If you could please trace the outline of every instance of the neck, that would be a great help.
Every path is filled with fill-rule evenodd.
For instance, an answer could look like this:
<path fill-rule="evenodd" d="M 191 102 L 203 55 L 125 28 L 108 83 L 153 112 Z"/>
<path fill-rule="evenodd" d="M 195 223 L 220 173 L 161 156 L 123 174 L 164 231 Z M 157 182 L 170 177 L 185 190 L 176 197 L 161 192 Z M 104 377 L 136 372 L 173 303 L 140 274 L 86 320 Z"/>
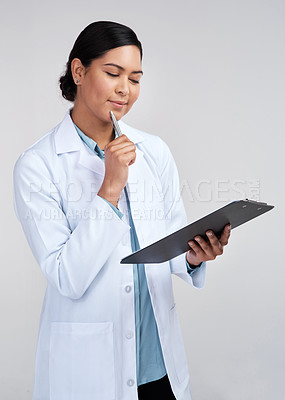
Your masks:
<path fill-rule="evenodd" d="M 88 115 L 89 113 L 79 107 L 75 102 L 71 117 L 73 121 L 79 128 L 83 133 L 95 141 L 98 145 L 101 150 L 103 150 L 107 144 L 111 142 L 114 138 L 113 126 L 111 120 L 107 122 L 108 121 L 103 121 L 93 116 Z"/>

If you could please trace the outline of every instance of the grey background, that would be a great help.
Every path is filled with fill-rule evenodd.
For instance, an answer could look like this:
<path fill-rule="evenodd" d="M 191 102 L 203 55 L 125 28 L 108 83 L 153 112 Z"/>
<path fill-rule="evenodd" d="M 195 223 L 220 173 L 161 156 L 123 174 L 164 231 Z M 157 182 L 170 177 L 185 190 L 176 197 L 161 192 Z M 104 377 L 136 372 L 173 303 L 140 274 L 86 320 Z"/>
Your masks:
<path fill-rule="evenodd" d="M 190 222 L 234 199 L 248 197 L 274 204 L 275 209 L 262 217 L 234 230 L 229 244 L 223 256 L 208 264 L 207 281 L 204 290 L 195 290 L 174 277 L 175 290 L 190 369 L 193 400 L 285 400 L 285 373 L 284 264 L 283 224 L 284 220 L 284 72 L 285 0 L 234 0 L 143 1 L 104 2 L 67 0 L 46 2 L 29 0 L 24 2 L 1 2 L 1 119 L 2 141 L 1 173 L 2 193 L 1 265 L 0 398 L 7 400 L 29 400 L 32 395 L 35 352 L 40 311 L 46 283 L 29 249 L 13 210 L 12 199 L 12 169 L 20 153 L 60 121 L 71 104 L 60 98 L 57 80 L 63 70 L 70 50 L 79 32 L 90 22 L 101 19 L 117 21 L 131 26 L 137 33 L 144 46 L 143 79 L 140 99 L 124 121 L 138 128 L 160 136 L 169 144 L 177 163 L 181 179 L 181 190 Z"/>

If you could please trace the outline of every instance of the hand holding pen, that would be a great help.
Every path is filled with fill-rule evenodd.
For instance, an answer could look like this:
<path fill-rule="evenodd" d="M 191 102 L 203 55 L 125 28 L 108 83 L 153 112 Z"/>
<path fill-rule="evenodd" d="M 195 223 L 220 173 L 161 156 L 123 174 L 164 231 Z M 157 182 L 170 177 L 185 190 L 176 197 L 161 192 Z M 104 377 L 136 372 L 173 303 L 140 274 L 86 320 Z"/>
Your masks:
<path fill-rule="evenodd" d="M 134 143 L 127 138 L 127 136 L 122 133 L 113 113 L 110 112 L 114 128 L 117 133 L 118 137 L 109 143 L 105 148 L 105 174 L 103 182 L 98 193 L 98 195 L 111 203 L 116 207 L 122 191 L 127 183 L 129 166 L 135 162 L 136 156 L 136 147 Z"/>

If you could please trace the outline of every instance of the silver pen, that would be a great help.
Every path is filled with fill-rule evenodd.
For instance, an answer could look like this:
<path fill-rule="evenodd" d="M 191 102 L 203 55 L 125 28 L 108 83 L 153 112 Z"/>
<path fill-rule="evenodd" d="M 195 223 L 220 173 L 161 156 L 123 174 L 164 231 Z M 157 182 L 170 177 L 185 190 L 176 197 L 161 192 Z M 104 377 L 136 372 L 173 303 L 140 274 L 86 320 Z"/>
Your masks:
<path fill-rule="evenodd" d="M 111 121 L 112 119 L 113 126 L 118 136 L 122 136 L 122 133 L 118 123 L 115 117 L 113 112 L 111 111 L 110 110 Z"/>

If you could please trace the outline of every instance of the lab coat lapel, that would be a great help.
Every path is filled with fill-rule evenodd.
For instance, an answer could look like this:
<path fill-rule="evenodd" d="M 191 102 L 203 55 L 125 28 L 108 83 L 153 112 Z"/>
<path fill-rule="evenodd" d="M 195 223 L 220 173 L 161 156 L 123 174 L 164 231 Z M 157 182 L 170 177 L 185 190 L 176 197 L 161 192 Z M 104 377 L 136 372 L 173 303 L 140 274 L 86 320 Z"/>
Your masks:
<path fill-rule="evenodd" d="M 128 181 L 126 186 L 130 202 L 130 206 L 133 220 L 138 238 L 140 247 L 144 247 L 148 241 L 147 234 L 145 237 L 144 232 L 148 232 L 151 224 L 151 222 L 147 217 L 149 213 L 149 205 L 146 200 L 148 195 L 146 192 L 147 188 L 147 181 L 152 182 L 153 178 L 150 168 L 145 159 L 144 153 L 139 147 L 139 143 L 143 142 L 146 138 L 139 131 L 131 127 L 120 120 L 119 124 L 123 134 L 125 134 L 132 142 L 136 144 L 136 160 L 134 164 L 129 167 L 129 172 Z"/>
<path fill-rule="evenodd" d="M 129 173 L 128 182 L 126 186 L 130 202 L 131 212 L 139 242 L 141 247 L 144 246 L 145 240 L 143 233 L 145 230 L 145 226 L 146 222 L 145 217 L 147 211 L 146 209 L 144 200 L 145 196 L 145 183 L 148 177 L 147 172 L 148 170 L 145 165 L 144 155 L 142 151 L 137 148 L 136 151 L 136 160 L 134 164 L 129 167 Z"/>
<path fill-rule="evenodd" d="M 80 156 L 79 163 L 83 166 L 91 170 L 95 173 L 100 175 L 104 177 L 105 173 L 105 166 L 104 161 L 97 156 L 92 151 L 88 146 L 84 145 L 85 148 L 80 152 Z"/>
<path fill-rule="evenodd" d="M 55 146 L 57 154 L 60 154 L 80 151 L 79 164 L 99 175 L 104 176 L 105 172 L 105 163 L 98 157 L 94 157 L 93 151 L 84 144 L 76 131 L 72 120 L 70 116 L 70 109 L 66 114 L 64 119 L 57 127 L 55 135 Z M 143 153 L 137 146 L 136 153 L 136 162 L 130 167 L 129 172 L 128 190 L 131 203 L 133 208 L 138 206 L 137 191 L 140 195 L 139 203 L 142 208 L 144 202 L 143 202 L 145 179 L 147 179 L 145 169 L 143 166 L 143 160 L 144 158 Z M 118 121 L 123 133 L 133 142 L 137 144 L 144 141 L 144 137 L 135 129 L 126 124 L 122 121 Z"/>
<path fill-rule="evenodd" d="M 70 116 L 70 111 L 68 111 L 65 117 L 62 122 L 58 126 L 55 135 L 55 146 L 57 154 L 60 154 L 73 152 L 80 151 L 79 164 L 97 174 L 104 176 L 105 172 L 105 166 L 103 161 L 99 157 L 95 157 L 93 151 L 87 146 L 83 142 L 79 136 L 75 128 L 72 120 Z"/>

